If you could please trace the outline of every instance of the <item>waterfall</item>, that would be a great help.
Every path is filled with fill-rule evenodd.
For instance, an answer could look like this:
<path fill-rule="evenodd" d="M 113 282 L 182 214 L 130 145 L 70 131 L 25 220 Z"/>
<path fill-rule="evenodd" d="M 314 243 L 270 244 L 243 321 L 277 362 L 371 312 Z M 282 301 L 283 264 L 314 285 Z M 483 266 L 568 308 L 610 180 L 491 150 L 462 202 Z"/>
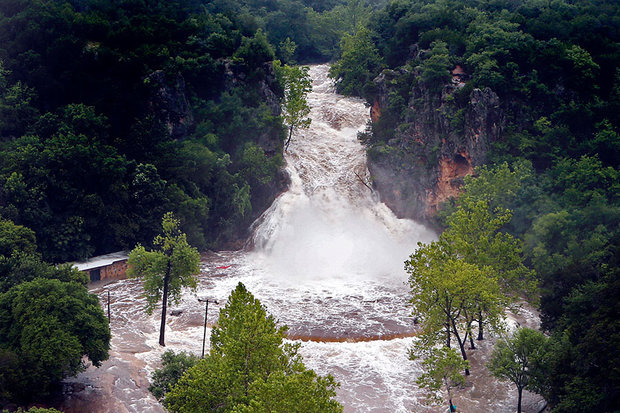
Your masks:
<path fill-rule="evenodd" d="M 310 128 L 298 131 L 285 155 L 287 171 L 291 179 L 290 189 L 279 197 L 264 215 L 254 233 L 253 244 L 273 275 L 296 282 L 309 279 L 358 278 L 401 278 L 404 259 L 412 252 L 418 241 L 428 241 L 434 237 L 429 230 L 411 220 L 397 219 L 367 186 L 370 178 L 366 165 L 366 151 L 357 138 L 357 132 L 364 128 L 369 119 L 369 111 L 362 100 L 336 94 L 331 79 L 327 78 L 328 65 L 312 66 L 309 72 L 313 80 L 313 90 L 308 97 L 312 121 Z"/>

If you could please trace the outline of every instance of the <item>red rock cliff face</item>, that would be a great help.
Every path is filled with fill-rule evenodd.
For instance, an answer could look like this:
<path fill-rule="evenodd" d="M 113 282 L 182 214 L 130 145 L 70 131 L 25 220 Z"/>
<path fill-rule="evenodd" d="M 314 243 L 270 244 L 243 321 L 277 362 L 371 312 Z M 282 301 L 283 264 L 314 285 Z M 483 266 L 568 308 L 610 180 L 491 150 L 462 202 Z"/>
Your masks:
<path fill-rule="evenodd" d="M 372 122 L 378 122 L 381 116 L 381 107 L 380 103 L 378 99 L 375 99 L 374 104 L 372 105 L 370 114 Z"/>
<path fill-rule="evenodd" d="M 465 176 L 470 175 L 474 173 L 474 168 L 471 162 L 471 159 L 467 153 L 463 152 L 456 155 L 452 158 L 442 158 L 439 162 L 439 174 L 436 185 L 432 188 L 428 189 L 426 194 L 427 206 L 425 213 L 426 216 L 431 216 L 435 214 L 440 204 L 448 200 L 449 198 L 458 196 Z"/>
<path fill-rule="evenodd" d="M 395 126 L 392 139 L 369 141 L 369 169 L 373 178 L 373 182 L 382 199 L 398 216 L 430 221 L 441 203 L 458 194 L 465 176 L 473 173 L 476 166 L 484 164 L 490 144 L 502 136 L 503 116 L 498 96 L 490 89 L 476 89 L 466 92 L 466 74 L 459 73 L 458 82 L 453 81 L 445 86 L 440 94 L 428 90 L 424 85 L 413 82 L 408 113 L 404 121 Z M 393 78 L 400 74 L 393 71 L 385 71 L 376 80 L 378 94 L 371 111 L 373 123 L 379 122 L 386 104 Z"/>

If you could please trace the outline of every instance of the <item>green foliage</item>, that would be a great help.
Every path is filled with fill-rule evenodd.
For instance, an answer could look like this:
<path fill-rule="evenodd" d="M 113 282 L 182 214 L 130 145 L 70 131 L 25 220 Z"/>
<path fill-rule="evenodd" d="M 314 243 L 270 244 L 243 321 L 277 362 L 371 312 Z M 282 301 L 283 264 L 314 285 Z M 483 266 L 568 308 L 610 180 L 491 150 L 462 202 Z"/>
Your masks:
<path fill-rule="evenodd" d="M 43 258 L 57 263 L 128 248 L 153 239 L 164 211 L 175 211 L 191 242 L 203 249 L 237 240 L 278 190 L 277 167 L 258 180 L 240 174 L 242 153 L 248 142 L 263 147 L 269 165 L 281 162 L 278 145 L 282 132 L 282 121 L 277 110 L 265 103 L 281 93 L 269 63 L 274 57 L 269 30 L 260 31 L 242 7 L 221 15 L 190 0 L 159 2 L 124 1 L 114 6 L 95 0 L 81 2 L 17 2 L 0 7 L 0 59 L 0 214 L 35 231 Z M 218 159 L 228 155 L 230 163 L 218 164 Z M 289 36 L 299 46 L 298 36 Z"/>
<path fill-rule="evenodd" d="M 110 335 L 108 324 L 96 296 L 89 294 L 84 286 L 76 283 L 45 279 L 36 279 L 16 286 L 0 296 L 0 347 L 4 352 L 3 360 L 13 360 L 15 366 L 2 381 L 4 386 L 0 392 L 9 394 L 13 400 L 27 401 L 32 398 L 47 394 L 65 377 L 74 375 L 83 370 L 84 364 L 82 357 L 86 355 L 96 367 L 108 358 Z"/>
<path fill-rule="evenodd" d="M 12 221 L 0 219 L 0 294 L 5 293 L 13 287 L 27 281 L 31 281 L 37 278 L 54 279 L 66 282 L 74 282 L 86 286 L 88 276 L 69 265 L 52 266 L 42 261 L 40 256 L 36 251 L 37 247 L 34 232 L 23 226 L 15 225 Z"/>
<path fill-rule="evenodd" d="M 287 64 L 295 64 L 294 56 L 297 46 L 294 41 L 291 40 L 288 36 L 284 41 L 280 42 L 279 47 L 278 45 L 279 54 L 282 58 L 283 62 Z"/>
<path fill-rule="evenodd" d="M 620 286 L 618 274 L 618 248 L 599 280 L 586 282 L 573 288 L 569 296 L 564 299 L 561 316 L 549 341 L 545 356 L 540 366 L 540 372 L 535 382 L 536 390 L 544 396 L 554 407 L 553 412 L 566 412 L 613 411 L 618 402 L 618 395 L 616 391 L 620 382 L 620 376 L 616 367 L 618 363 L 618 340 L 620 336 L 620 323 L 617 317 L 617 296 Z"/>
<path fill-rule="evenodd" d="M 232 413 L 288 413 L 292 412 L 301 413 L 339 413 L 343 411 L 342 406 L 334 399 L 338 385 L 331 376 L 324 377 L 318 376 L 311 370 L 306 370 L 296 374 L 288 375 L 281 371 L 271 373 L 266 381 L 259 379 L 253 382 L 248 390 L 250 401 L 249 405 L 239 404 L 233 408 Z"/>
<path fill-rule="evenodd" d="M 162 233 L 156 236 L 153 243 L 157 250 L 148 251 L 140 244 L 129 253 L 127 276 L 132 277 L 141 277 L 144 281 L 144 289 L 147 301 L 146 310 L 150 315 L 161 299 L 162 305 L 162 310 L 159 345 L 164 346 L 164 338 L 167 303 L 169 298 L 178 303 L 180 299 L 182 286 L 195 289 L 197 284 L 196 275 L 199 271 L 200 255 L 197 250 L 189 245 L 186 239 L 186 235 L 179 230 L 179 222 L 170 211 L 162 219 Z"/>
<path fill-rule="evenodd" d="M 488 325 L 497 330 L 502 328 L 502 320 L 505 309 L 519 293 L 534 291 L 533 273 L 523 265 L 521 241 L 500 230 L 511 220 L 510 211 L 498 208 L 491 213 L 486 201 L 463 197 L 462 203 L 447 219 L 448 228 L 440 235 L 439 240 L 426 245 L 421 244 L 405 263 L 405 270 L 410 274 L 411 302 L 424 330 L 422 338 L 418 344 L 418 349 L 427 352 L 442 340 L 449 346 L 453 335 L 457 340 L 464 360 L 468 359 L 464 348 L 468 338 L 473 349 L 472 324 L 478 324 L 478 339 L 483 339 L 483 326 Z"/>
<path fill-rule="evenodd" d="M 70 105 L 63 108 L 58 116 L 49 114 L 41 118 L 36 127 L 39 136 L 26 136 L 7 143 L 6 151 L 1 153 L 0 179 L 5 185 L 1 195 L 4 201 L 0 209 L 6 216 L 35 230 L 41 251 L 46 259 L 57 262 L 67 261 L 73 257 L 85 258 L 94 251 L 90 234 L 96 234 L 95 245 L 100 246 L 109 240 L 111 220 L 106 214 L 107 204 L 113 204 L 112 210 L 119 209 L 118 203 L 124 199 L 124 195 L 116 192 L 123 189 L 123 181 L 126 175 L 127 160 L 118 154 L 114 148 L 103 144 L 94 133 L 105 133 L 105 119 L 95 115 L 93 109 L 80 105 Z"/>
<path fill-rule="evenodd" d="M 532 376 L 539 374 L 536 370 L 537 364 L 541 363 L 544 355 L 547 338 L 540 332 L 527 328 L 520 328 L 510 337 L 505 339 L 501 339 L 496 343 L 487 366 L 493 375 L 501 380 L 508 380 L 517 386 L 518 394 L 518 403 L 517 412 L 521 413 L 521 409 L 522 393 L 523 389 L 533 390 L 534 389 L 530 382 Z"/>
<path fill-rule="evenodd" d="M 420 74 L 421 81 L 427 84 L 431 90 L 438 93 L 451 76 L 449 71 L 450 65 L 450 58 L 446 42 L 437 40 L 433 42 L 428 56 L 422 63 L 420 68 L 421 76 Z"/>
<path fill-rule="evenodd" d="M 448 217 L 447 222 L 448 227 L 441 237 L 445 240 L 459 257 L 467 262 L 481 266 L 489 266 L 494 271 L 507 295 L 526 292 L 530 293 L 534 291 L 533 275 L 523 263 L 522 250 L 522 242 L 502 230 L 511 219 L 512 213 L 508 210 L 499 207 L 491 211 L 486 201 L 469 199 L 464 197 L 461 204 L 453 214 Z"/>
<path fill-rule="evenodd" d="M 614 364 L 604 355 L 617 354 L 617 336 L 618 324 L 611 312 L 616 283 L 612 281 L 617 267 L 618 229 L 617 169 L 606 165 L 596 157 L 586 157 L 580 159 L 560 158 L 547 172 L 537 175 L 525 162 L 517 163 L 511 168 L 504 164 L 478 169 L 479 177 L 466 179 L 465 192 L 460 198 L 467 202 L 478 199 L 498 200 L 515 210 L 519 225 L 508 227 L 515 235 L 524 238 L 523 250 L 528 263 L 536 269 L 541 287 L 541 315 L 543 327 L 552 333 L 545 355 L 537 367 L 540 371 L 531 378 L 533 390 L 543 394 L 557 412 L 580 411 L 610 411 L 619 402 L 611 389 L 619 378 L 599 366 Z M 538 127 L 547 128 L 548 122 L 540 121 Z"/>
<path fill-rule="evenodd" d="M 175 353 L 172 351 L 165 351 L 161 358 L 162 362 L 162 367 L 153 372 L 151 385 L 149 386 L 149 390 L 158 400 L 162 400 L 165 396 L 176 384 L 186 371 L 197 363 L 199 359 L 197 356 L 183 352 Z"/>
<path fill-rule="evenodd" d="M 36 96 L 36 92 L 30 87 L 23 85 L 21 81 L 9 85 L 7 78 L 10 72 L 4 69 L 4 64 L 0 59 L 0 142 L 8 137 L 14 137 L 21 136 L 34 121 L 39 113 L 33 105 Z"/>
<path fill-rule="evenodd" d="M 324 412 L 342 412 L 342 407 L 333 400 L 337 385 L 331 376 L 320 377 L 305 368 L 298 352 L 299 345 L 283 343 L 286 327 L 278 327 L 273 316 L 269 315 L 264 308 L 240 282 L 228 299 L 226 306 L 220 310 L 218 325 L 212 330 L 210 354 L 186 372 L 173 389 L 165 395 L 164 404 L 171 412 L 211 411 L 218 412 Z"/>
<path fill-rule="evenodd" d="M 329 73 L 330 76 L 335 79 L 338 91 L 346 95 L 356 95 L 365 97 L 369 97 L 374 87 L 372 81 L 379 73 L 384 63 L 372 41 L 372 33 L 369 29 L 362 27 L 353 35 L 346 34 L 343 38 L 341 44 L 341 54 L 340 59 L 331 66 Z"/>
<path fill-rule="evenodd" d="M 419 351 L 427 352 L 442 341 L 450 348 L 452 335 L 456 338 L 463 360 L 467 360 L 465 346 L 472 333 L 471 327 L 482 308 L 488 318 L 487 322 L 498 329 L 504 310 L 504 299 L 500 291 L 498 280 L 492 273 L 490 267 L 479 267 L 453 256 L 444 240 L 425 245 L 421 244 L 405 263 L 405 270 L 410 274 L 409 281 L 411 289 L 411 302 L 414 314 L 418 319 L 424 332 L 416 346 Z"/>
<path fill-rule="evenodd" d="M 394 2 L 373 15 L 368 25 L 374 34 L 373 45 L 392 71 L 416 67 L 416 76 L 428 90 L 438 91 L 451 80 L 447 73 L 450 64 L 459 64 L 465 71 L 465 90 L 490 88 L 499 95 L 507 133 L 493 144 L 492 159 L 502 161 L 525 157 L 539 170 L 547 168 L 556 160 L 565 156 L 576 158 L 597 153 L 609 164 L 615 163 L 600 146 L 615 150 L 615 144 L 609 140 L 614 134 L 601 135 L 602 146 L 592 145 L 600 122 L 607 119 L 614 130 L 618 130 L 617 106 L 617 69 L 620 56 L 616 45 L 618 6 L 608 1 L 575 4 L 562 0 L 551 2 L 460 2 L 455 0 L 427 1 Z M 535 122 L 543 117 L 550 122 L 545 131 L 537 130 Z M 378 74 L 371 69 L 357 76 L 374 76 Z M 466 107 L 466 100 L 458 102 L 455 111 Z M 400 108 L 404 111 L 410 102 L 404 101 Z M 409 89 L 416 87 L 416 83 L 410 82 Z"/>
<path fill-rule="evenodd" d="M 402 88 L 422 96 L 414 101 L 409 94 L 400 94 L 401 99 L 392 99 L 394 89 L 381 90 L 382 119 L 364 135 L 371 156 L 380 152 L 382 157 L 414 153 L 402 132 L 412 129 L 410 106 L 429 105 L 424 99 L 436 78 L 435 92 L 451 81 L 446 72 L 453 63 L 465 69 L 464 86 L 443 96 L 437 106 L 450 107 L 454 114 L 467 110 L 473 88 L 491 88 L 499 97 L 503 129 L 487 153 L 490 163 L 465 180 L 464 194 L 443 210 L 440 219 L 447 229 L 437 245 L 441 253 L 435 259 L 444 262 L 454 254 L 476 267 L 491 265 L 503 292 L 513 296 L 533 291 L 531 267 L 539 278 L 542 327 L 552 333 L 555 352 L 551 369 L 544 379 L 549 402 L 558 411 L 612 411 L 619 403 L 599 378 L 605 363 L 588 359 L 602 347 L 607 354 L 618 353 L 618 345 L 591 341 L 575 333 L 577 324 L 572 322 L 569 334 L 566 321 L 573 302 L 571 297 L 582 297 L 584 312 L 597 311 L 584 291 L 591 288 L 612 289 L 605 275 L 614 267 L 620 227 L 618 189 L 619 72 L 618 17 L 620 11 L 617 2 L 525 1 L 462 2 L 454 0 L 427 1 L 394 1 L 373 15 L 368 24 L 373 34 L 370 45 L 390 68 L 384 71 L 381 78 L 389 81 L 393 73 L 411 71 L 413 75 Z M 373 78 L 379 73 L 369 70 L 357 73 L 358 79 Z M 575 351 L 572 346 L 587 341 L 593 346 Z M 500 226 L 490 232 L 474 222 Z M 460 147 L 464 143 L 457 138 L 446 143 Z M 475 208 L 480 201 L 489 206 L 487 211 Z M 448 118 L 457 132 L 460 121 Z M 385 144 L 396 137 L 400 146 Z M 377 96 L 366 96 L 371 105 Z M 607 319 L 611 332 L 616 325 Z M 390 121 L 383 121 L 383 110 Z M 445 130 L 443 122 L 437 133 Z M 437 335 L 427 341 L 437 342 Z"/>
<path fill-rule="evenodd" d="M 19 225 L 15 225 L 12 221 L 6 220 L 0 220 L 0 255 L 9 257 L 14 252 L 20 252 L 30 254 L 36 253 L 36 238 L 34 232 L 28 228 Z"/>
<path fill-rule="evenodd" d="M 278 61 L 274 65 L 277 76 L 280 78 L 283 85 L 284 95 L 282 103 L 283 119 L 289 130 L 288 137 L 285 147 L 288 147 L 294 131 L 301 129 L 308 129 L 311 123 L 311 118 L 307 117 L 310 113 L 310 108 L 307 102 L 307 96 L 312 90 L 312 83 L 308 72 L 310 67 L 304 66 L 296 66 L 292 67 L 287 65 L 281 66 Z"/>
<path fill-rule="evenodd" d="M 250 68 L 260 68 L 264 63 L 273 61 L 275 55 L 272 47 L 269 43 L 264 33 L 259 29 L 252 38 L 244 38 L 238 50 L 234 53 L 233 57 L 242 61 L 244 65 L 248 66 Z"/>
<path fill-rule="evenodd" d="M 441 403 L 441 399 L 436 394 L 444 387 L 448 395 L 449 404 L 451 404 L 451 392 L 452 388 L 465 384 L 465 377 L 460 373 L 464 370 L 469 368 L 469 362 L 461 358 L 456 350 L 443 346 L 430 349 L 430 354 L 422 363 L 425 372 L 416 379 L 416 382 L 420 388 L 426 388 L 429 393 L 428 395 L 431 402 L 436 403 Z M 410 358 L 415 359 L 415 355 L 411 353 Z"/>

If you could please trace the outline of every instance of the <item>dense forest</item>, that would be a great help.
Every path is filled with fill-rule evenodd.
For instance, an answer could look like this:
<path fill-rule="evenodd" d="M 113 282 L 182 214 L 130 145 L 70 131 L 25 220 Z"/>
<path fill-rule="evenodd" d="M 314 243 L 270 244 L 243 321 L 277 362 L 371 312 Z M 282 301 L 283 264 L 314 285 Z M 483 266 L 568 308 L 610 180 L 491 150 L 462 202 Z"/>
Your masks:
<path fill-rule="evenodd" d="M 84 276 L 69 267 L 52 265 L 150 243 L 159 230 L 163 214 L 173 211 L 190 245 L 200 249 L 242 246 L 251 224 L 288 184 L 282 169 L 286 129 L 280 107 L 286 90 L 274 59 L 289 64 L 332 61 L 331 73 L 341 94 L 360 96 L 381 112 L 359 137 L 368 149 L 369 162 L 388 168 L 394 177 L 415 166 L 425 181 L 436 180 L 430 170 L 439 164 L 447 151 L 469 146 L 472 101 L 493 102 L 496 125 L 472 166 L 473 175 L 460 179 L 461 194 L 441 204 L 430 219 L 449 236 L 456 215 L 466 205 L 482 202 L 501 223 L 498 234 L 522 243 L 524 273 L 535 274 L 539 290 L 527 297 L 540 306 L 543 331 L 550 337 L 542 377 L 531 388 L 543 395 L 555 412 L 612 412 L 620 403 L 618 291 L 620 243 L 620 5 L 612 0 L 396 0 L 392 1 L 332 0 L 5 0 L 0 3 L 0 403 L 50 395 L 63 377 L 81 371 L 84 354 L 96 365 L 107 358 L 110 330 L 95 298 L 86 292 Z M 420 142 L 413 131 L 436 131 L 428 142 Z M 512 219 L 497 218 L 508 210 Z"/>
<path fill-rule="evenodd" d="M 137 241 L 152 240 L 164 211 L 174 211 L 179 217 L 191 243 L 200 248 L 219 246 L 244 238 L 244 231 L 283 186 L 281 149 L 282 131 L 279 105 L 282 89 L 269 62 L 278 57 L 287 62 L 328 59 L 338 43 L 339 32 L 335 29 L 311 36 L 312 19 L 330 19 L 298 2 L 253 2 L 137 1 L 110 2 L 104 1 L 7 1 L 0 4 L 0 76 L 1 126 L 0 215 L 35 231 L 42 256 L 51 262 L 63 262 L 130 247 Z M 287 32 L 292 26 L 300 32 Z"/>

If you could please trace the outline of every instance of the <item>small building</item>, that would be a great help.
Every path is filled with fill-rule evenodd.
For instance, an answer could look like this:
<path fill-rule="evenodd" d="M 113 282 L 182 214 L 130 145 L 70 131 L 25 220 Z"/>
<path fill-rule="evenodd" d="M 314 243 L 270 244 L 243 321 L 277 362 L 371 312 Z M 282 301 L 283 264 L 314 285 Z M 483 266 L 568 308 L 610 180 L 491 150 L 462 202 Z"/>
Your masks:
<path fill-rule="evenodd" d="M 452 79 L 452 83 L 458 85 L 463 85 L 468 79 L 468 75 L 460 65 L 456 65 L 454 69 L 452 70 L 451 71 Z"/>
<path fill-rule="evenodd" d="M 126 274 L 128 255 L 126 251 L 122 251 L 90 258 L 86 261 L 73 263 L 72 265 L 82 272 L 88 273 L 90 282 L 94 282 L 103 280 L 126 279 Z"/>

